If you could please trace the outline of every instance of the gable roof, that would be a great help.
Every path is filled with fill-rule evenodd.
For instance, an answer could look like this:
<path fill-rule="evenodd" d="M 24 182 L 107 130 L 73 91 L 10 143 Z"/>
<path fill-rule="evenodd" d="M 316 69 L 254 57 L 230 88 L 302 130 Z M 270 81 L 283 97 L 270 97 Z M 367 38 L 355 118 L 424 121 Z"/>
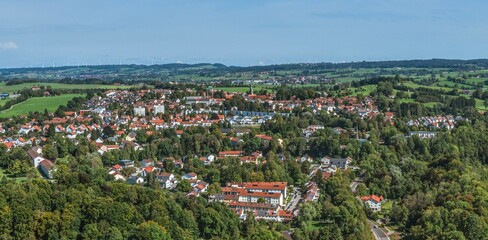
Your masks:
<path fill-rule="evenodd" d="M 383 196 L 379 196 L 379 197 L 373 194 L 372 194 L 368 196 L 362 196 L 361 199 L 363 201 L 367 201 L 372 200 L 378 203 L 379 203 L 384 200 Z"/>

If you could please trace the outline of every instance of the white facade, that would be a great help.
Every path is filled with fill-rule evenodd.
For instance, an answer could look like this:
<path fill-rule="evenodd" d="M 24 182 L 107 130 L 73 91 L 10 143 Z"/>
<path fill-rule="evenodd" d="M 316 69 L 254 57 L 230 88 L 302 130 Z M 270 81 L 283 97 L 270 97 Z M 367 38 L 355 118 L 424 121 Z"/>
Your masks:
<path fill-rule="evenodd" d="M 375 200 L 371 199 L 365 202 L 365 204 L 367 204 L 371 210 L 375 212 L 380 211 L 381 211 L 381 202 L 376 202 Z"/>
<path fill-rule="evenodd" d="M 159 113 L 163 113 L 165 112 L 165 108 L 164 105 L 154 105 L 154 110 L 153 108 L 154 115 L 157 115 Z"/>
<path fill-rule="evenodd" d="M 145 107 L 135 107 L 134 110 L 134 114 L 138 116 L 144 116 L 146 115 L 145 111 Z"/>

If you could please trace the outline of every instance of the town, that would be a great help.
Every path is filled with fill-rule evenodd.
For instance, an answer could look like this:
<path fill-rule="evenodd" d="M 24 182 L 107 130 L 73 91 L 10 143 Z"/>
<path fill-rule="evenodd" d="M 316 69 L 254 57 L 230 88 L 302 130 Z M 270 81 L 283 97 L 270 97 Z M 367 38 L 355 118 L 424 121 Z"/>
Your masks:
<path fill-rule="evenodd" d="M 449 221 L 457 219 L 460 209 L 451 204 L 447 192 L 462 189 L 477 189 L 474 179 L 481 179 L 486 150 L 485 127 L 486 122 L 483 99 L 488 93 L 480 89 L 447 90 L 436 85 L 424 86 L 406 74 L 416 70 L 396 68 L 387 70 L 403 72 L 394 76 L 375 76 L 343 83 L 340 77 L 317 77 L 307 74 L 289 75 L 267 70 L 252 74 L 212 72 L 216 79 L 201 81 L 126 81 L 64 78 L 55 82 L 33 82 L 29 80 L 10 80 L 1 85 L 0 128 L 0 198 L 0 216 L 10 216 L 9 208 L 2 208 L 2 201 L 11 203 L 19 197 L 35 195 L 35 199 L 43 199 L 47 191 L 51 201 L 41 204 L 22 197 L 29 207 L 29 222 L 41 222 L 44 227 L 48 217 L 59 223 L 49 231 L 62 232 L 69 222 L 58 221 L 58 215 L 68 214 L 66 202 L 74 203 L 79 226 L 75 224 L 71 233 L 62 233 L 67 238 L 88 238 L 92 233 L 107 236 L 114 233 L 129 238 L 149 232 L 156 232 L 162 236 L 197 236 L 204 239 L 263 235 L 265 239 L 318 239 L 322 236 L 346 236 L 350 239 L 398 239 L 405 236 L 414 239 L 434 233 L 426 226 L 431 222 L 418 216 L 429 214 L 430 209 L 456 208 Z M 28 237 L 33 231 L 26 227 L 21 231 L 12 231 L 0 224 L 1 231 Z M 35 237 L 42 239 L 52 233 L 31 224 L 36 230 Z M 251 80 L 218 80 L 239 74 L 247 76 Z M 474 219 L 479 215 L 474 212 L 462 212 Z M 5 222 L 16 225 L 18 220 L 6 218 Z M 354 70 L 355 77 L 366 69 Z M 470 229 L 484 228 L 472 223 Z M 266 80 L 253 79 L 267 74 Z M 207 71 L 206 66 L 193 71 Z M 484 70 L 477 70 L 481 80 Z M 477 203 L 466 201 L 474 208 Z M 468 69 L 464 74 L 476 74 Z"/>
<path fill-rule="evenodd" d="M 32 166 L 24 166 L 25 162 L 11 161 L 4 168 L 13 175 L 39 176 L 53 182 L 58 182 L 66 166 L 77 158 L 86 158 L 100 166 L 111 181 L 183 194 L 188 198 L 205 198 L 208 202 L 221 203 L 227 206 L 240 221 L 247 221 L 251 214 L 253 219 L 289 224 L 302 219 L 309 204 L 317 204 L 331 178 L 346 175 L 356 176 L 348 191 L 357 196 L 356 201 L 371 212 L 367 215 L 376 222 L 371 228 L 374 233 L 391 212 L 392 201 L 383 197 L 384 191 L 365 190 L 364 164 L 359 163 L 360 156 L 353 148 L 359 149 L 372 144 L 374 132 L 368 131 L 364 124 L 369 122 L 394 127 L 398 122 L 395 112 L 381 110 L 373 96 L 331 96 L 327 91 L 317 92 L 304 99 L 293 97 L 287 100 L 278 100 L 277 93 L 267 92 L 254 93 L 252 84 L 247 92 L 228 92 L 217 89 L 197 90 L 183 86 L 176 89 L 162 89 L 154 88 L 99 91 L 86 97 L 71 100 L 72 107 L 50 113 L 42 113 L 19 116 L 22 123 L 2 122 L 0 142 L 5 146 L 5 153 L 10 155 L 26 153 Z M 403 124 L 406 128 L 401 136 L 405 142 L 409 139 L 431 139 L 442 132 L 455 130 L 457 125 L 469 121 L 466 117 L 447 115 L 434 115 L 411 118 Z M 297 111 L 303 119 L 319 119 L 325 117 L 335 119 L 332 124 L 322 121 L 292 122 Z M 375 235 L 396 235 L 393 230 L 385 228 Z M 279 174 L 283 169 L 298 169 L 289 176 Z M 380 144 L 386 144 L 394 139 L 384 137 Z M 31 87 L 30 92 L 44 91 L 40 87 Z M 243 176 L 237 176 L 233 170 L 242 172 Z M 30 167 L 37 169 L 37 173 L 29 172 Z M 289 231 L 283 231 L 283 237 L 289 235 Z"/>

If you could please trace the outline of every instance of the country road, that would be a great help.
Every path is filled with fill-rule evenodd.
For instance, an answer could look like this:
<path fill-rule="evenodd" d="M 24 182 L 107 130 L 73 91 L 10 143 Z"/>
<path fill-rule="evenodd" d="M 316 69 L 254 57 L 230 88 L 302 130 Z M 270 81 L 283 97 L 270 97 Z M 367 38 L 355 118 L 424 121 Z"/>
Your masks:
<path fill-rule="evenodd" d="M 370 220 L 368 220 L 369 224 L 370 224 L 371 230 L 372 231 L 374 235 L 376 240 L 390 240 L 389 236 L 380 228 L 374 222 Z"/>

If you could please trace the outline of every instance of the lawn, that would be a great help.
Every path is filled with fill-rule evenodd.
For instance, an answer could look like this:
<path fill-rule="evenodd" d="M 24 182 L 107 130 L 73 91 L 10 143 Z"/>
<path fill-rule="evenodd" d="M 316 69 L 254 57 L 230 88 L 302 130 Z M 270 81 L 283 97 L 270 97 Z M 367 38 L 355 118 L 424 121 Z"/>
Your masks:
<path fill-rule="evenodd" d="M 434 86 L 444 87 L 455 88 L 453 87 L 461 88 L 465 88 L 469 89 L 474 88 L 473 86 L 465 84 L 457 83 L 449 81 L 445 80 L 447 81 L 440 81 L 434 84 Z"/>
<path fill-rule="evenodd" d="M 368 96 L 369 94 L 375 90 L 377 85 L 366 85 L 356 88 L 351 87 L 350 89 L 352 94 L 351 95 L 351 96 L 355 96 L 360 95 L 360 94 L 364 96 Z"/>
<path fill-rule="evenodd" d="M 423 88 L 437 89 L 449 91 L 453 89 L 448 87 L 431 86 L 426 86 L 411 82 L 406 82 L 402 84 L 402 85 L 416 89 L 416 88 L 425 87 Z"/>
<path fill-rule="evenodd" d="M 391 211 L 393 205 L 393 201 L 389 200 L 383 203 L 382 204 L 382 211 L 387 212 Z"/>
<path fill-rule="evenodd" d="M 0 99 L 0 106 L 3 106 L 6 102 L 10 100 L 9 98 L 5 99 Z"/>
<path fill-rule="evenodd" d="M 25 181 L 27 180 L 27 177 L 19 177 L 15 178 L 10 176 L 7 174 L 5 169 L 1 168 L 0 169 L 0 180 L 5 176 L 9 179 L 13 179 L 18 182 Z"/>
<path fill-rule="evenodd" d="M 6 86 L 4 82 L 0 82 L 0 93 L 6 92 L 11 93 L 16 92 L 22 90 L 26 88 L 30 88 L 34 86 L 50 86 L 54 89 L 118 89 L 116 88 L 123 89 L 127 89 L 135 86 L 120 86 L 100 84 L 74 84 L 52 83 L 25 83 L 16 85 Z"/>
<path fill-rule="evenodd" d="M 478 110 L 482 110 L 486 111 L 487 109 L 484 104 L 484 101 L 480 99 L 475 99 L 476 103 L 476 107 Z"/>
<path fill-rule="evenodd" d="M 325 226 L 326 226 L 327 223 L 319 221 L 310 221 L 309 225 L 307 226 L 309 229 L 310 230 L 317 230 Z"/>
<path fill-rule="evenodd" d="M 50 112 L 54 112 L 59 106 L 64 105 L 70 100 L 76 97 L 80 97 L 85 95 L 83 94 L 67 94 L 58 96 L 50 97 L 37 97 L 28 99 L 25 101 L 15 105 L 10 109 L 0 112 L 0 118 L 5 117 L 10 117 L 20 115 L 26 115 L 30 112 L 34 112 L 37 111 L 42 112 L 45 108 Z"/>

